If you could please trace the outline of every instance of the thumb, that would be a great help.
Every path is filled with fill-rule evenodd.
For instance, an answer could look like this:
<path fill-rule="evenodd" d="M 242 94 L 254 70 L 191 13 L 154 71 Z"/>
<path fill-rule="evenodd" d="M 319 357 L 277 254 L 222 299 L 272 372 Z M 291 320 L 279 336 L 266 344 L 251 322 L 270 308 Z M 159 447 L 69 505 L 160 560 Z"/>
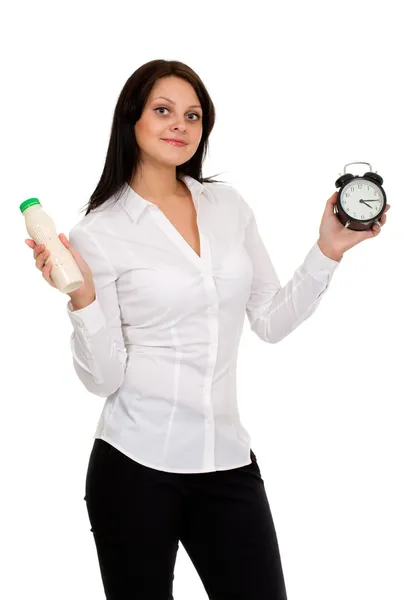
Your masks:
<path fill-rule="evenodd" d="M 337 201 L 338 191 L 337 191 L 327 200 L 324 212 L 324 214 L 334 215 L 334 207 Z"/>
<path fill-rule="evenodd" d="M 71 253 L 75 258 L 79 256 L 80 256 L 77 250 L 74 249 L 70 242 L 65 234 L 61 233 L 60 232 L 59 237 L 60 239 L 65 246 Z"/>
<path fill-rule="evenodd" d="M 373 231 L 373 229 L 369 229 L 371 230 L 358 231 L 350 230 L 352 234 L 352 240 L 353 238 L 355 244 L 359 243 L 374 237 L 378 234 Z"/>

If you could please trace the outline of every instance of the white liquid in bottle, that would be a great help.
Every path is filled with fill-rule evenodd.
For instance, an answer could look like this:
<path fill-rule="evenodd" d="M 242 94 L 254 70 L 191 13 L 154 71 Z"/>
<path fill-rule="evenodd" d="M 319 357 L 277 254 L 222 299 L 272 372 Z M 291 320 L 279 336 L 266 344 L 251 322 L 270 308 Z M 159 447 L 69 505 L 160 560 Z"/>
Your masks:
<path fill-rule="evenodd" d="M 63 293 L 69 293 L 76 290 L 84 283 L 84 279 L 73 257 L 67 248 L 63 244 L 57 234 L 55 223 L 47 213 L 46 214 L 37 198 L 31 198 L 20 204 L 20 209 L 25 218 L 26 228 L 29 235 L 37 244 L 43 244 L 49 251 L 50 255 L 46 260 L 45 265 L 49 260 L 52 264 L 51 277 L 56 287 Z"/>

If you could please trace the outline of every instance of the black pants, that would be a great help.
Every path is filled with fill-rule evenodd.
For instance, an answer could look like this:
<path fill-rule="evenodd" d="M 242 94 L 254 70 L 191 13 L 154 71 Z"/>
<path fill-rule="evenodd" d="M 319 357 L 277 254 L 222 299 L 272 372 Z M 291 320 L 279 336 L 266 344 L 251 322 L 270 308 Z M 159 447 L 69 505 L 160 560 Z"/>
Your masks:
<path fill-rule="evenodd" d="M 144 466 L 128 457 L 103 440 L 95 439 L 87 470 L 85 499 L 97 552 L 102 580 L 107 600 L 173 600 L 174 567 L 180 540 L 198 573 L 210 600 L 287 600 L 277 538 L 263 482 L 255 454 L 251 451 L 252 464 L 226 471 L 184 474 L 164 472 Z"/>

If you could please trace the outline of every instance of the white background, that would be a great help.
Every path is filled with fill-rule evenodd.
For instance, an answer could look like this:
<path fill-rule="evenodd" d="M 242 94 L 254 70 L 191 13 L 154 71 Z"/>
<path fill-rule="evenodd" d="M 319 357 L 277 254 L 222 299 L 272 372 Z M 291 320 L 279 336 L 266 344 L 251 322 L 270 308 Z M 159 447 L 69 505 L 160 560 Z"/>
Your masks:
<path fill-rule="evenodd" d="M 279 344 L 264 344 L 245 324 L 238 362 L 239 403 L 243 425 L 250 432 L 277 530 L 289 600 L 403 600 L 404 523 L 402 342 L 403 338 L 403 93 L 402 60 L 404 45 L 398 2 L 248 2 L 237 7 L 231 2 L 181 2 L 153 0 L 150 4 L 130 2 L 12 2 L 1 10 L 2 93 L 1 97 L 2 231 L 2 424 L 0 440 L 2 461 L 1 536 L 2 571 L 0 596 L 9 600 L 26 598 L 98 600 L 104 597 L 95 548 L 84 501 L 85 476 L 95 428 L 104 400 L 87 392 L 73 371 L 69 342 L 71 327 L 66 311 L 67 296 L 48 286 L 35 266 L 19 204 L 29 197 L 37 196 L 56 223 L 58 231 L 66 233 L 85 214 L 81 211 L 97 184 L 104 164 L 114 106 L 125 81 L 141 64 L 157 58 L 181 60 L 193 68 L 203 80 L 216 107 L 217 118 L 203 172 L 235 185 L 254 210 L 261 234 L 284 286 L 316 240 L 324 207 L 346 162 L 367 161 L 382 176 L 391 210 L 380 235 L 353 248 L 345 254 L 316 313 Z M 174 592 L 175 600 L 207 599 L 202 583 L 181 544 L 175 569 Z M 367 168 L 360 164 L 353 172 L 361 175 Z"/>

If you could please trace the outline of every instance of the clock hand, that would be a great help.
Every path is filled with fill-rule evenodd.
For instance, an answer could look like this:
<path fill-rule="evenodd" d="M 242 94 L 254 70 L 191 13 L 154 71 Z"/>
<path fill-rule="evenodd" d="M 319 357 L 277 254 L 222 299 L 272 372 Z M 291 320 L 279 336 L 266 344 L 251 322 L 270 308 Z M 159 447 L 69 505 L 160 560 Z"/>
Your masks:
<path fill-rule="evenodd" d="M 366 201 L 369 202 L 377 202 L 380 200 L 378 199 L 367 199 Z M 360 199 L 359 202 L 366 202 L 364 201 L 366 200 Z"/>
<path fill-rule="evenodd" d="M 364 204 L 368 206 L 370 208 L 372 208 L 372 206 L 368 204 L 367 203 L 365 200 L 361 199 L 360 198 L 359 202 Z"/>

